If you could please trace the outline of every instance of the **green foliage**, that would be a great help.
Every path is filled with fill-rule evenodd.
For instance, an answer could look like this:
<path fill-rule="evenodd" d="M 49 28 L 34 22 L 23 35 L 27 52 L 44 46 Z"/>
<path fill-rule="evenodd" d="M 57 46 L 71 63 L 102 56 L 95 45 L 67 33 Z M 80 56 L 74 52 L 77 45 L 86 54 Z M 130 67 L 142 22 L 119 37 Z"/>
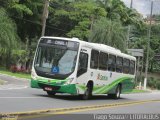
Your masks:
<path fill-rule="evenodd" d="M 79 37 L 80 39 L 87 40 L 88 40 L 89 35 L 91 27 L 95 20 L 102 16 L 105 16 L 106 14 L 105 10 L 104 9 L 97 6 L 96 5 L 93 1 L 82 1 L 84 2 L 79 1 L 79 2 L 72 3 L 73 5 L 73 7 L 74 11 L 70 11 L 69 14 L 70 14 L 69 17 L 73 22 L 74 20 L 76 24 L 77 23 L 74 28 L 75 29 L 73 29 L 67 34 L 70 38 L 72 36 Z"/>
<path fill-rule="evenodd" d="M 41 15 L 43 6 L 43 2 L 41 2 L 41 4 L 39 0 L 29 0 L 25 1 L 17 0 L 9 0 L 1 2 L 3 3 L 2 6 L 4 7 L 1 13 L 0 18 L 2 22 L 0 24 L 0 29 L 3 29 L 0 31 L 0 54 L 1 52 L 0 58 L 1 64 L 6 63 L 7 67 L 8 65 L 8 68 L 11 63 L 17 63 L 18 60 L 23 61 L 23 64 L 26 59 L 32 58 L 31 54 L 32 52 L 27 50 L 32 50 L 30 49 L 26 49 L 22 44 L 27 44 L 27 46 L 31 46 L 32 42 L 32 39 L 36 37 L 36 36 L 40 36 L 41 32 Z M 17 46 L 21 45 L 22 47 L 19 49 L 24 49 L 28 52 L 24 51 L 28 54 L 22 54 L 25 56 L 20 55 L 19 57 L 18 53 L 15 54 L 13 50 L 19 51 L 14 48 L 18 48 Z M 23 43 L 15 41 L 19 40 L 19 36 Z M 12 59 L 13 59 L 13 61 L 9 60 Z M 1 38 L 2 36 L 3 38 L 2 40 Z"/>
<path fill-rule="evenodd" d="M 18 47 L 18 41 L 19 39 L 16 33 L 17 30 L 16 25 L 8 16 L 6 11 L 4 10 L 6 9 L 0 8 L 0 53 L 7 53 L 7 52 L 12 50 L 13 49 Z"/>
<path fill-rule="evenodd" d="M 41 2 L 38 0 L 23 0 L 25 1 L 19 0 L 10 0 L 12 1 L 7 8 L 7 10 L 10 16 L 16 22 L 18 29 L 18 34 L 22 41 L 23 42 L 27 42 L 25 41 L 29 38 L 30 39 L 35 37 L 36 36 L 40 36 L 41 30 L 41 16 L 43 8 L 43 2 Z M 31 41 L 29 41 L 29 44 L 31 44 Z"/>
<path fill-rule="evenodd" d="M 15 4 L 9 9 L 14 10 L 15 10 L 19 17 L 20 15 L 22 18 L 24 13 L 29 15 L 33 15 L 33 12 L 28 8 L 26 8 L 28 7 L 22 4 Z"/>
<path fill-rule="evenodd" d="M 156 24 L 151 26 L 151 36 L 150 40 L 149 57 L 149 71 L 152 72 L 156 71 L 160 71 L 160 64 L 158 60 L 157 62 L 154 58 L 155 54 L 160 52 L 160 24 Z M 132 26 L 131 40 L 130 44 L 130 48 L 140 49 L 144 49 L 144 60 L 143 62 L 145 63 L 146 59 L 147 43 L 149 38 L 148 37 L 148 29 L 149 25 L 146 24 L 142 29 L 137 28 L 139 27 L 135 27 L 133 28 Z M 145 68 L 145 64 L 144 64 L 143 68 Z"/>
<path fill-rule="evenodd" d="M 126 35 L 127 33 L 125 29 L 121 24 L 120 22 L 114 21 L 109 20 L 105 18 L 102 18 L 96 22 L 93 28 L 93 30 L 90 36 L 90 40 L 94 42 L 102 43 L 106 44 L 110 46 L 112 46 L 119 49 L 123 51 L 125 51 L 126 45 L 125 47 Z"/>
<path fill-rule="evenodd" d="M 12 55 L 12 63 L 15 64 L 25 64 L 28 59 L 28 56 L 29 52 L 25 50 L 13 50 Z"/>
<path fill-rule="evenodd" d="M 151 77 L 149 78 L 148 79 L 148 86 L 153 89 L 157 89 L 160 90 L 160 79 L 156 79 L 152 77 Z"/>
<path fill-rule="evenodd" d="M 50 12 L 49 23 L 49 24 L 54 23 L 55 27 L 52 28 L 56 30 L 54 30 L 53 33 L 59 36 L 78 37 L 81 39 L 86 40 L 88 40 L 89 33 L 91 28 L 91 24 L 93 24 L 93 22 L 101 16 L 105 16 L 106 14 L 105 10 L 104 9 L 97 6 L 94 1 L 90 0 L 91 1 L 84 1 L 78 0 L 73 2 L 69 2 L 64 0 L 61 1 L 63 2 L 55 2 L 57 1 L 51 2 L 51 8 L 53 7 Z M 52 6 L 52 4 L 54 5 L 56 6 Z M 59 28 L 61 29 L 56 29 Z"/>
<path fill-rule="evenodd" d="M 90 32 L 88 28 L 90 26 L 90 22 L 88 21 L 81 21 L 83 22 L 79 22 L 77 26 L 74 26 L 76 27 L 67 34 L 69 37 L 75 36 L 83 40 L 88 40 L 88 37 Z"/>
<path fill-rule="evenodd" d="M 125 43 L 127 38 L 127 26 L 130 25 L 131 26 L 130 43 L 130 48 L 141 48 L 147 51 L 147 33 L 148 25 L 144 25 L 142 17 L 136 10 L 128 8 L 124 4 L 121 0 L 50 0 L 49 11 L 49 18 L 47 19 L 46 30 L 45 35 L 50 36 L 76 37 L 86 41 L 90 40 L 94 42 L 103 43 L 117 48 L 123 50 L 121 51 L 126 51 L 126 47 Z M 12 59 L 16 61 L 27 62 L 32 60 L 33 58 L 35 48 L 38 39 L 41 35 L 41 29 L 42 17 L 44 1 L 42 0 L 0 0 L 1 5 L 0 12 L 0 63 L 3 64 Z M 149 70 L 152 71 L 156 70 L 160 70 L 160 63 L 154 60 L 154 55 L 160 51 L 160 23 L 152 26 L 151 38 L 150 57 L 150 61 Z M 153 15 L 155 20 L 160 20 L 160 16 Z M 21 46 L 19 48 L 16 46 Z M 146 57 L 146 51 L 145 54 Z"/>
<path fill-rule="evenodd" d="M 11 57 L 12 51 L 13 49 L 17 49 L 19 45 L 19 38 L 17 34 L 17 29 L 16 25 L 13 20 L 10 19 L 5 9 L 1 8 L 0 9 L 0 63 L 6 65 L 6 67 L 9 67 L 9 65 L 11 61 Z"/>
<path fill-rule="evenodd" d="M 126 26 L 127 25 L 135 25 L 141 28 L 143 24 L 143 19 L 141 15 L 134 9 L 130 9 L 124 5 L 124 3 L 120 0 L 97 0 L 98 5 L 106 10 L 107 14 L 107 16 L 106 16 L 108 19 L 121 21 L 122 24 Z"/>
<path fill-rule="evenodd" d="M 159 91 L 160 89 L 160 78 L 157 82 L 156 87 Z"/>

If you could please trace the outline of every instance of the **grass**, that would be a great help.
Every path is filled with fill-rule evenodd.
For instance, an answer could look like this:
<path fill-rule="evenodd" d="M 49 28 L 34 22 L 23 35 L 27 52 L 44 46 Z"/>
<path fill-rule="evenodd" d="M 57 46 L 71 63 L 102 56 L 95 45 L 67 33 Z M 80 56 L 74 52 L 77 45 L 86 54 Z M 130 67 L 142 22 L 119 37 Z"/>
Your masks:
<path fill-rule="evenodd" d="M 145 90 L 133 89 L 132 91 L 128 92 L 124 92 L 125 94 L 138 93 L 145 93 L 149 92 Z"/>
<path fill-rule="evenodd" d="M 26 73 L 18 73 L 20 72 L 16 73 L 10 72 L 10 71 L 3 68 L 1 70 L 0 68 L 0 73 L 3 74 L 4 74 L 17 77 L 18 78 L 23 78 L 30 79 L 31 77 L 31 75 Z"/>

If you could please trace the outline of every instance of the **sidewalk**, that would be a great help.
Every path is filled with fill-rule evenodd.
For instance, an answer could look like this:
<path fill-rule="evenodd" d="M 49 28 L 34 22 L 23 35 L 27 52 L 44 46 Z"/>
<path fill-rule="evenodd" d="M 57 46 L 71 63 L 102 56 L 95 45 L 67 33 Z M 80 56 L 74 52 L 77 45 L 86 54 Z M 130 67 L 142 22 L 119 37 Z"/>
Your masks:
<path fill-rule="evenodd" d="M 12 78 L 19 80 L 26 80 L 24 81 L 29 80 L 31 80 L 26 78 L 21 78 L 14 76 L 13 76 L 6 74 L 0 73 L 0 76 L 6 76 Z M 1 80 L 1 77 L 0 78 Z"/>
<path fill-rule="evenodd" d="M 17 78 L 17 77 L 4 74 L 1 74 L 0 72 L 0 81 L 2 81 L 1 84 L 2 82 L 2 86 L 0 83 L 0 90 L 8 90 L 17 89 L 21 89 L 28 88 L 30 83 L 30 80 L 23 78 Z"/>
<path fill-rule="evenodd" d="M 6 84 L 11 84 L 24 85 L 29 84 L 30 80 L 30 79 L 23 78 L 19 78 L 14 76 L 3 74 L 0 73 L 0 80 L 5 81 L 8 83 Z"/>

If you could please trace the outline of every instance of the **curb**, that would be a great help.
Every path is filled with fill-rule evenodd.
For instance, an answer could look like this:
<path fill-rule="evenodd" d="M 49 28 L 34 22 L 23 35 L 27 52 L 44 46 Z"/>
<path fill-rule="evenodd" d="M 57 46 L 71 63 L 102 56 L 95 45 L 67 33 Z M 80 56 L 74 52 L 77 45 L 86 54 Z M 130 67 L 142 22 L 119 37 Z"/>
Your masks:
<path fill-rule="evenodd" d="M 140 101 L 124 102 L 118 103 L 106 104 L 98 105 L 84 106 L 80 107 L 64 108 L 51 109 L 41 110 L 31 111 L 25 112 L 21 112 L 5 113 L 0 113 L 0 117 L 2 117 L 6 115 L 17 116 L 17 115 L 21 117 L 28 115 L 37 115 L 43 113 L 45 114 L 46 113 L 60 114 L 65 113 L 71 111 L 81 110 L 81 111 L 85 110 L 83 111 L 88 110 L 95 109 L 108 108 L 122 106 L 131 105 L 140 104 L 152 102 L 160 102 L 160 100 L 142 100 L 144 101 Z"/>

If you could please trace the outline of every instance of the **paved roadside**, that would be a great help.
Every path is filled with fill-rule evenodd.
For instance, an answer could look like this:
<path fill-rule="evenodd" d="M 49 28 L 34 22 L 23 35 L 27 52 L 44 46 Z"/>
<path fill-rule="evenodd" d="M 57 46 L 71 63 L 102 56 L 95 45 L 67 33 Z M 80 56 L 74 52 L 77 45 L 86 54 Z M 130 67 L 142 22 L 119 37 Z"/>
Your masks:
<path fill-rule="evenodd" d="M 0 80 L 5 81 L 5 84 L 4 85 L 0 85 L 0 90 L 7 90 L 16 89 L 20 89 L 29 87 L 29 84 L 30 80 L 22 78 L 18 78 L 13 76 L 11 76 L 4 74 L 0 74 Z"/>

